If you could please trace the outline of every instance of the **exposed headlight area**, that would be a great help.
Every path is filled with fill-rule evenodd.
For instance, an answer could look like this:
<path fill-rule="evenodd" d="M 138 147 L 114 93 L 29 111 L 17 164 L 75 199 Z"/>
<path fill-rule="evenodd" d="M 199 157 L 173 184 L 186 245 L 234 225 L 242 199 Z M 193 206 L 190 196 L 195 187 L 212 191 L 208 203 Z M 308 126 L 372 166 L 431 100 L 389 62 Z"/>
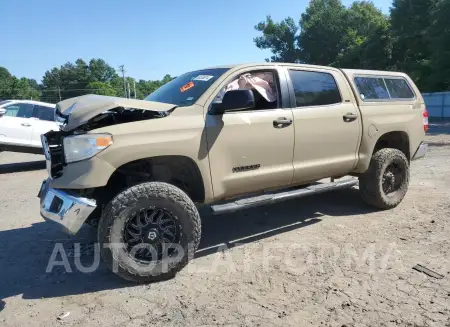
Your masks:
<path fill-rule="evenodd" d="M 64 137 L 63 141 L 64 149 L 64 154 L 66 163 L 76 162 L 88 159 L 93 157 L 108 147 L 113 144 L 113 140 L 112 135 L 108 134 L 83 134 L 81 135 L 77 135 Z"/>

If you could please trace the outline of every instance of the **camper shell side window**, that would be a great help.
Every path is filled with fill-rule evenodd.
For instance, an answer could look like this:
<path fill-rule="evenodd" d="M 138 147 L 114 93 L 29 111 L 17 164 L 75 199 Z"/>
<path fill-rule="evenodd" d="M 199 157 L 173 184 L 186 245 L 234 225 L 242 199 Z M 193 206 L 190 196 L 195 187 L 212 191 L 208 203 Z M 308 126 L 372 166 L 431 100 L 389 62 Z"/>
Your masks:
<path fill-rule="evenodd" d="M 368 76 L 367 75 L 363 76 L 354 76 L 354 82 L 358 90 L 360 98 L 364 101 L 389 101 L 408 100 L 412 100 L 416 98 L 412 88 L 404 77 L 390 76 L 378 76 L 374 75 Z"/>

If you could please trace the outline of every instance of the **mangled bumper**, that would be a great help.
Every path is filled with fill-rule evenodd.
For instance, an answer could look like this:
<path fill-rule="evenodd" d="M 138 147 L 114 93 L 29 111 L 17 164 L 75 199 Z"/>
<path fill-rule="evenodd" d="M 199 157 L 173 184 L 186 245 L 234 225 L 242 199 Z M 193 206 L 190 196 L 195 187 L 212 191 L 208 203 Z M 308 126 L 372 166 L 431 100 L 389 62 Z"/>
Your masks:
<path fill-rule="evenodd" d="M 47 180 L 43 182 L 40 192 L 39 192 L 38 196 L 40 199 L 40 215 L 46 220 L 56 223 L 62 227 L 65 232 L 72 234 L 76 234 L 89 216 L 93 212 L 97 206 L 95 200 L 76 196 L 62 190 L 49 187 L 49 181 Z"/>

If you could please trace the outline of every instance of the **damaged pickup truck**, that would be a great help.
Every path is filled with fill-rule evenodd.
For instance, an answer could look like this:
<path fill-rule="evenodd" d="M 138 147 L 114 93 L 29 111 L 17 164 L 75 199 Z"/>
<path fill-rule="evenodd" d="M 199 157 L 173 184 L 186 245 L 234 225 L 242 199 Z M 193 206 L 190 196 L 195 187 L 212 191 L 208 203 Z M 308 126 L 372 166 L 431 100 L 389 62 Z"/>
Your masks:
<path fill-rule="evenodd" d="M 144 100 L 88 95 L 66 100 L 57 104 L 56 119 L 60 125 L 60 131 L 51 131 L 41 136 L 49 176 L 40 189 L 40 212 L 43 218 L 61 225 L 69 233 L 76 234 L 84 223 L 97 228 L 102 258 L 115 273 L 129 281 L 144 282 L 170 278 L 186 265 L 199 245 L 201 233 L 201 223 L 196 204 L 208 204 L 215 215 L 354 186 L 358 183 L 362 198 L 369 204 L 381 209 L 389 209 L 398 205 L 407 193 L 411 161 L 425 156 L 427 145 L 423 142 L 428 123 L 427 112 L 420 93 L 408 75 L 391 72 L 346 70 L 317 66 L 267 63 L 211 68 L 183 74 L 155 91 Z M 325 178 L 331 178 L 330 182 L 319 182 Z"/>

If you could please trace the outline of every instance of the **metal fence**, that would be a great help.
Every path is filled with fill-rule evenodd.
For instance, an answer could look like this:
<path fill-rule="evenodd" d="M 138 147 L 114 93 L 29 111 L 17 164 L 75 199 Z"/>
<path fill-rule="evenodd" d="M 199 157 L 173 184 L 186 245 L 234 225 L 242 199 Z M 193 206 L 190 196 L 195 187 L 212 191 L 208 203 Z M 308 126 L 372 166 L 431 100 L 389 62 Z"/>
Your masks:
<path fill-rule="evenodd" d="M 426 107 L 430 117 L 437 118 L 450 118 L 450 92 L 437 92 L 435 93 L 423 93 L 422 95 L 426 104 Z"/>

